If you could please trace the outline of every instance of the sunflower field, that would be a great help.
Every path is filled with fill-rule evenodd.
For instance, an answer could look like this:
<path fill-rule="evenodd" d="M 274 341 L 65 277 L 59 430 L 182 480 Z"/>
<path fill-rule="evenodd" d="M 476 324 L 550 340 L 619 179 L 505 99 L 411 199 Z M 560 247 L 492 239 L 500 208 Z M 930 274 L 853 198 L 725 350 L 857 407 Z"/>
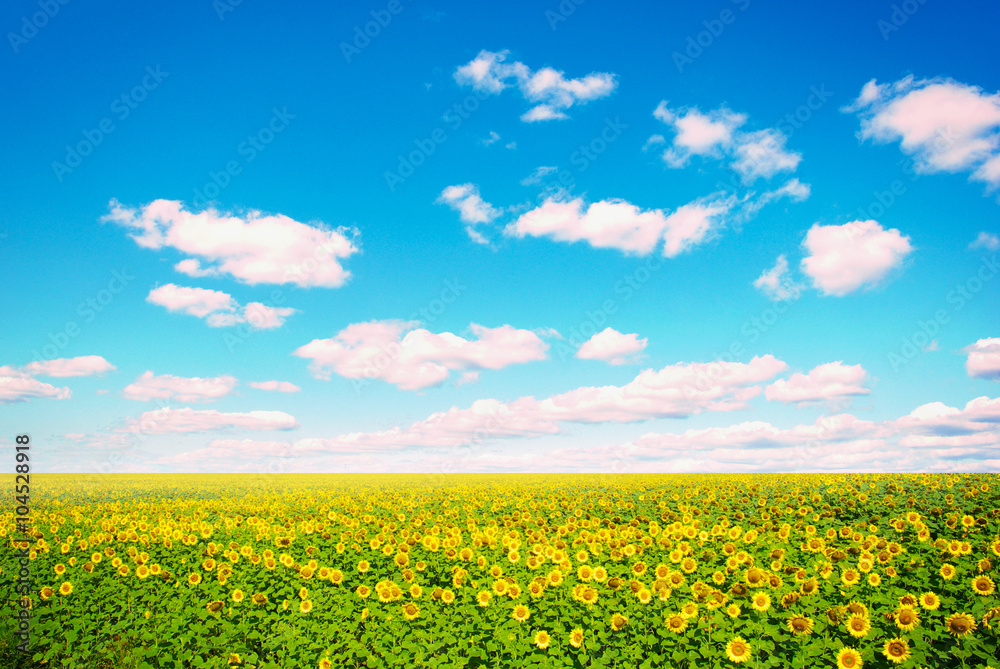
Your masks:
<path fill-rule="evenodd" d="M 1000 476 L 983 474 L 833 475 L 107 475 L 35 475 L 28 534 L 19 533 L 12 508 L 2 514 L 0 580 L 5 607 L 0 628 L 0 664 L 4 667 L 70 667 L 84 669 L 414 667 L 708 668 L 998 667 L 1000 528 Z M 17 611 L 30 606 L 30 651 L 16 651 Z M 18 550 L 28 551 L 31 588 L 20 589 Z"/>

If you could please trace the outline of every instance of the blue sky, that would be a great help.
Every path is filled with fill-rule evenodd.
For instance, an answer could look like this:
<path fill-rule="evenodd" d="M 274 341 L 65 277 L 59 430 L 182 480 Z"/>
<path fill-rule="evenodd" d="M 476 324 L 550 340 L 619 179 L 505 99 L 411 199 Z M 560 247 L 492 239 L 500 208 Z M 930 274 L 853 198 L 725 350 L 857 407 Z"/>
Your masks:
<path fill-rule="evenodd" d="M 31 434 L 38 471 L 495 471 L 1000 470 L 1000 285 L 997 275 L 1000 115 L 995 5 L 983 2 L 957 9 L 938 3 L 765 4 L 750 0 L 687 4 L 564 2 L 487 5 L 411 2 L 283 5 L 222 0 L 167 6 L 7 3 L 0 16 L 4 30 L 0 242 L 4 273 L 0 335 L 0 411 L 10 434 Z"/>

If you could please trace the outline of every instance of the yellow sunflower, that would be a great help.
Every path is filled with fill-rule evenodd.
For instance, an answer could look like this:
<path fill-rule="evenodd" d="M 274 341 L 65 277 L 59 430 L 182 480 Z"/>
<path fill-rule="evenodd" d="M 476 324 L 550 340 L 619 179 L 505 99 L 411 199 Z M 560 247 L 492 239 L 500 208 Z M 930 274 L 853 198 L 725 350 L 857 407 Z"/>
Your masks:
<path fill-rule="evenodd" d="M 853 648 L 847 647 L 843 647 L 838 653 L 836 657 L 837 665 L 837 669 L 862 669 L 863 665 L 861 654 Z"/>
<path fill-rule="evenodd" d="M 908 643 L 905 639 L 898 638 L 894 638 L 886 641 L 883 648 L 883 653 L 890 662 L 897 664 L 903 662 L 909 658 L 911 654 Z"/>
<path fill-rule="evenodd" d="M 726 654 L 729 660 L 735 663 L 742 663 L 747 661 L 751 654 L 751 649 L 748 643 L 742 637 L 735 637 L 727 643 L 725 648 Z"/>
<path fill-rule="evenodd" d="M 853 636 L 859 638 L 866 636 L 871 629 L 871 622 L 867 617 L 856 613 L 852 613 L 846 622 L 846 627 L 848 632 Z"/>
<path fill-rule="evenodd" d="M 812 633 L 814 624 L 813 619 L 799 615 L 794 615 L 788 621 L 788 628 L 794 635 L 808 635 Z"/>
<path fill-rule="evenodd" d="M 990 577 L 983 575 L 973 578 L 971 586 L 974 593 L 980 596 L 988 596 L 994 593 L 995 589 L 995 583 Z"/>
<path fill-rule="evenodd" d="M 945 620 L 945 627 L 947 632 L 957 638 L 963 637 L 974 631 L 976 627 L 975 619 L 971 615 L 964 613 L 954 613 Z"/>

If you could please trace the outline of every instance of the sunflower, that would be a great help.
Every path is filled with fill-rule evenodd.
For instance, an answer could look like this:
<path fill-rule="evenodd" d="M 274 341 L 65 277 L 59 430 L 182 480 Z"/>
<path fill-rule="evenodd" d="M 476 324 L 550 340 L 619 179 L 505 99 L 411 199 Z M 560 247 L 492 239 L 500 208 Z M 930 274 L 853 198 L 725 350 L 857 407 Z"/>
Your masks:
<path fill-rule="evenodd" d="M 947 564 L 942 565 L 940 569 L 940 575 L 946 580 L 950 580 L 954 577 L 956 572 L 956 568 L 953 565 L 945 563 Z"/>
<path fill-rule="evenodd" d="M 569 639 L 569 644 L 575 648 L 579 648 L 582 646 L 584 634 L 581 628 L 576 628 L 571 631 Z"/>
<path fill-rule="evenodd" d="M 861 654 L 853 648 L 847 647 L 843 647 L 838 653 L 836 657 L 838 669 L 861 669 L 863 665 Z"/>
<path fill-rule="evenodd" d="M 301 600 L 299 607 L 299 611 L 303 613 L 308 613 L 312 610 L 313 606 L 312 600 Z"/>
<path fill-rule="evenodd" d="M 739 617 L 742 612 L 742 610 L 740 606 L 736 604 L 731 604 L 726 608 L 726 612 L 730 617 L 735 618 Z"/>
<path fill-rule="evenodd" d="M 865 617 L 869 617 L 868 607 L 862 603 L 855 601 L 851 601 L 845 608 L 848 613 L 856 613 Z"/>
<path fill-rule="evenodd" d="M 794 615 L 788 621 L 788 628 L 794 635 L 807 635 L 813 633 L 813 619 L 799 615 Z"/>
<path fill-rule="evenodd" d="M 235 589 L 231 594 L 232 602 L 239 603 L 243 601 L 246 595 L 239 589 Z"/>
<path fill-rule="evenodd" d="M 771 598 L 767 593 L 761 592 L 755 594 L 752 599 L 752 608 L 757 611 L 764 612 L 770 609 L 771 605 Z"/>
<path fill-rule="evenodd" d="M 200 574 L 196 573 L 190 573 L 187 580 L 190 585 L 197 585 L 201 582 L 202 578 Z"/>
<path fill-rule="evenodd" d="M 983 575 L 973 578 L 971 587 L 975 594 L 981 596 L 987 596 L 993 594 L 995 590 L 995 583 L 990 577 Z"/>
<path fill-rule="evenodd" d="M 206 609 L 213 613 L 217 613 L 223 609 L 224 603 L 218 600 L 214 600 L 206 603 Z"/>
<path fill-rule="evenodd" d="M 319 660 L 318 669 L 332 669 L 332 664 L 330 660 L 326 658 Z"/>
<path fill-rule="evenodd" d="M 847 569 L 842 572 L 841 580 L 844 585 L 848 587 L 852 587 L 858 583 L 860 579 L 860 575 L 858 571 L 854 569 Z"/>
<path fill-rule="evenodd" d="M 668 630 L 676 634 L 681 634 L 687 629 L 688 623 L 687 618 L 677 612 L 666 617 L 665 624 Z"/>
<path fill-rule="evenodd" d="M 42 587 L 40 594 L 42 599 L 45 600 L 51 598 L 54 594 L 54 590 L 50 587 Z"/>
<path fill-rule="evenodd" d="M 970 615 L 963 612 L 954 614 L 945 619 L 945 623 L 946 631 L 957 638 L 963 637 L 975 630 L 976 626 L 975 619 Z"/>
<path fill-rule="evenodd" d="M 369 597 L 371 593 L 371 589 L 366 585 L 362 584 L 356 589 L 356 593 L 360 598 L 365 599 Z"/>
<path fill-rule="evenodd" d="M 420 610 L 418 606 L 411 602 L 406 604 L 402 608 L 403 615 L 406 619 L 411 621 L 415 619 L 419 616 Z"/>
<path fill-rule="evenodd" d="M 149 568 L 144 564 L 137 567 L 136 572 L 136 576 L 140 579 L 144 579 L 148 577 L 151 573 Z"/>
<path fill-rule="evenodd" d="M 932 611 L 937 610 L 940 606 L 940 599 L 934 592 L 927 592 L 920 595 L 919 600 L 920 606 L 926 610 Z"/>
<path fill-rule="evenodd" d="M 60 595 L 65 596 L 70 595 L 73 591 L 73 585 L 68 581 L 61 584 L 58 591 Z"/>
<path fill-rule="evenodd" d="M 610 621 L 610 625 L 613 631 L 619 631 L 624 628 L 628 621 L 627 617 L 617 613 L 612 616 Z"/>
<path fill-rule="evenodd" d="M 735 663 L 742 663 L 747 661 L 751 654 L 751 649 L 748 643 L 742 637 L 735 637 L 727 643 L 725 648 L 726 654 L 729 660 Z"/>
<path fill-rule="evenodd" d="M 252 602 L 256 605 L 262 605 L 268 602 L 268 599 L 266 595 L 262 593 L 255 593 L 251 598 Z"/>
<path fill-rule="evenodd" d="M 477 596 L 477 602 L 479 606 L 484 607 L 488 606 L 489 603 L 492 596 L 490 592 L 486 591 L 480 591 Z"/>
<path fill-rule="evenodd" d="M 530 616 L 530 612 L 527 606 L 523 605 L 518 605 L 514 607 L 512 613 L 512 617 L 519 622 L 523 622 L 527 620 Z"/>
<path fill-rule="evenodd" d="M 449 589 L 445 589 L 441 594 L 441 601 L 445 604 L 452 604 L 455 600 L 455 595 L 453 591 Z"/>
<path fill-rule="evenodd" d="M 911 654 L 908 643 L 905 639 L 898 638 L 894 638 L 886 641 L 883 648 L 883 653 L 889 661 L 897 664 L 903 662 L 909 658 Z"/>
<path fill-rule="evenodd" d="M 902 607 L 895 612 L 893 616 L 897 627 L 901 630 L 906 631 L 912 631 L 919 623 L 919 617 L 916 611 L 910 607 Z"/>
<path fill-rule="evenodd" d="M 537 647 L 541 649 L 546 649 L 550 645 L 551 641 L 551 636 L 547 632 L 543 630 L 538 630 L 534 636 L 534 642 Z"/>
<path fill-rule="evenodd" d="M 866 636 L 871 629 L 871 622 L 867 617 L 853 612 L 847 620 L 846 625 L 847 630 L 852 636 L 860 638 Z"/>

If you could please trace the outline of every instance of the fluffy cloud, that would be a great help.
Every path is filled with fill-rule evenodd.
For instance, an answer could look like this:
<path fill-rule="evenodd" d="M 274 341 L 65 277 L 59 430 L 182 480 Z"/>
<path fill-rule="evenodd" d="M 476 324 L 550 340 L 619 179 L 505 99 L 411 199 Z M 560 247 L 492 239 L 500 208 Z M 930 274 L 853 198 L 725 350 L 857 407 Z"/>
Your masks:
<path fill-rule="evenodd" d="M 995 251 L 1000 250 L 1000 237 L 995 234 L 983 231 L 982 230 L 977 237 L 969 246 L 970 250 L 982 249 L 988 251 Z"/>
<path fill-rule="evenodd" d="M 287 393 L 293 393 L 298 392 L 302 389 L 298 386 L 289 382 L 273 380 L 260 382 L 251 382 L 247 385 L 254 388 L 267 391 L 273 391 Z"/>
<path fill-rule="evenodd" d="M 915 448 L 948 448 L 990 445 L 994 448 L 1000 447 L 1000 398 L 990 398 L 983 396 L 970 401 L 961 409 L 936 402 L 923 405 L 892 423 L 893 427 L 905 435 L 901 441 L 904 445 Z"/>
<path fill-rule="evenodd" d="M 179 312 L 205 319 L 209 327 L 225 327 L 245 323 L 256 329 L 272 329 L 282 326 L 286 318 L 296 312 L 294 308 L 268 306 L 258 302 L 252 302 L 243 307 L 229 294 L 220 291 L 198 288 L 182 287 L 171 283 L 151 290 L 146 299 L 150 303 L 165 307 L 172 312 Z"/>
<path fill-rule="evenodd" d="M 666 101 L 662 100 L 653 112 L 654 118 L 673 127 L 675 134 L 671 147 L 665 150 L 663 158 L 671 168 L 680 168 L 686 166 L 693 155 L 721 157 L 723 150 L 732 145 L 734 132 L 747 121 L 746 114 L 737 114 L 723 107 L 704 114 L 694 107 L 682 110 L 670 110 Z"/>
<path fill-rule="evenodd" d="M 73 394 L 68 387 L 59 388 L 32 378 L 26 375 L 21 374 L 9 367 L 1 367 L 0 372 L 0 404 L 14 404 L 38 398 L 57 399 L 68 399 Z"/>
<path fill-rule="evenodd" d="M 660 209 L 641 210 L 638 206 L 623 200 L 603 200 L 587 205 L 581 197 L 570 200 L 549 197 L 538 207 L 522 215 L 505 229 L 505 234 L 522 238 L 526 236 L 545 237 L 558 241 L 571 242 L 583 241 L 597 248 L 614 248 L 624 252 L 645 255 L 650 253 L 663 242 L 663 255 L 673 257 L 708 239 L 715 230 L 722 226 L 722 219 L 733 207 L 735 199 L 715 195 L 687 204 L 670 213 Z"/>
<path fill-rule="evenodd" d="M 187 433 L 229 430 L 290 430 L 298 428 L 299 424 L 293 416 L 279 411 L 258 411 L 225 413 L 214 410 L 196 410 L 185 407 L 176 409 L 166 408 L 145 412 L 137 418 L 130 419 L 116 432 L 157 435 L 173 433 Z"/>
<path fill-rule="evenodd" d="M 436 202 L 446 204 L 459 213 L 459 217 L 466 225 L 466 231 L 472 240 L 483 244 L 488 243 L 485 237 L 476 229 L 476 225 L 490 223 L 502 214 L 501 210 L 495 208 L 489 203 L 483 200 L 479 192 L 478 187 L 470 183 L 448 186 L 441 193 Z"/>
<path fill-rule="evenodd" d="M 826 295 L 843 296 L 864 287 L 870 287 L 880 284 L 891 271 L 900 267 L 905 259 L 913 250 L 908 238 L 895 229 L 885 230 L 876 220 L 856 221 L 842 225 L 821 226 L 815 223 L 807 233 L 803 246 L 810 254 L 802 260 L 802 271 L 811 277 L 814 285 Z"/>
<path fill-rule="evenodd" d="M 671 127 L 674 133 L 672 143 L 663 151 L 662 158 L 670 168 L 682 168 L 688 165 L 693 155 L 718 159 L 728 158 L 732 169 L 739 173 L 746 184 L 761 178 L 770 178 L 780 172 L 790 172 L 796 169 L 802 158 L 800 154 L 789 151 L 785 146 L 786 136 L 778 130 L 773 129 L 745 132 L 739 130 L 747 121 L 747 115 L 734 112 L 724 107 L 704 113 L 694 107 L 670 109 L 664 99 L 653 112 L 655 118 Z M 643 148 L 667 141 L 660 135 L 653 135 Z"/>
<path fill-rule="evenodd" d="M 787 260 L 785 255 L 780 255 L 772 268 L 764 271 L 759 278 L 754 281 L 753 285 L 771 300 L 778 301 L 786 301 L 798 299 L 804 286 L 795 281 L 790 274 Z"/>
<path fill-rule="evenodd" d="M 417 390 L 442 384 L 453 371 L 500 369 L 509 365 L 545 359 L 548 345 L 534 332 L 514 328 L 508 325 L 490 328 L 475 324 L 469 326 L 474 338 L 467 339 L 449 332 L 433 333 L 416 325 L 413 321 L 388 320 L 351 324 L 330 339 L 317 339 L 297 349 L 293 354 L 310 360 L 310 371 L 319 378 L 329 378 L 331 372 L 347 378 L 367 380 L 378 379 L 395 385 L 404 390 Z"/>
<path fill-rule="evenodd" d="M 767 129 L 742 136 L 734 148 L 734 158 L 731 167 L 741 175 L 745 183 L 751 183 L 760 178 L 768 179 L 780 172 L 790 172 L 795 171 L 802 158 L 800 154 L 788 151 L 785 147 L 786 136 L 778 130 Z"/>
<path fill-rule="evenodd" d="M 509 51 L 493 52 L 483 50 L 470 62 L 458 68 L 454 74 L 455 82 L 492 94 L 497 94 L 509 87 L 516 86 L 527 101 L 535 105 L 521 116 L 522 121 L 530 122 L 569 118 L 565 111 L 576 104 L 583 103 L 610 95 L 617 87 L 616 75 L 598 72 L 576 79 L 567 79 L 562 72 L 549 67 L 542 68 L 534 72 L 526 65 L 518 61 L 508 62 Z"/>
<path fill-rule="evenodd" d="M 110 213 L 102 219 L 132 230 L 131 236 L 141 247 L 156 250 L 168 247 L 192 257 L 179 262 L 174 269 L 190 276 L 227 275 L 246 283 L 294 284 L 303 287 L 340 287 L 350 278 L 350 273 L 339 263 L 359 251 L 353 240 L 357 231 L 344 228 L 331 230 L 299 222 L 283 215 L 266 215 L 254 210 L 241 215 L 221 213 L 211 208 L 198 213 L 187 211 L 180 201 L 158 200 L 139 208 L 127 207 L 113 200 L 110 205 Z"/>
<path fill-rule="evenodd" d="M 608 326 L 605 330 L 595 334 L 579 348 L 576 354 L 576 358 L 599 360 L 605 361 L 613 365 L 622 365 L 635 362 L 636 358 L 646 347 L 648 342 L 646 338 L 639 339 L 637 334 L 624 334 Z"/>
<path fill-rule="evenodd" d="M 979 340 L 974 344 L 964 349 L 968 354 L 966 369 L 970 376 L 1000 381 L 1000 338 L 987 338 Z"/>
<path fill-rule="evenodd" d="M 858 98 L 845 111 L 857 113 L 861 124 L 860 138 L 885 143 L 899 141 L 902 152 L 914 157 L 916 170 L 923 173 L 967 171 L 971 173 L 970 178 L 987 183 L 992 187 L 1000 186 L 1000 94 L 988 93 L 977 87 L 943 78 L 917 80 L 912 75 L 892 83 L 879 84 L 873 79 L 864 86 Z"/>
<path fill-rule="evenodd" d="M 212 378 L 184 377 L 169 375 L 156 376 L 152 371 L 147 371 L 124 389 L 123 396 L 127 399 L 142 401 L 148 401 L 154 399 L 171 399 L 183 402 L 193 402 L 212 401 L 224 397 L 230 393 L 237 384 L 237 379 L 227 375 Z"/>
<path fill-rule="evenodd" d="M 67 387 L 60 388 L 33 378 L 35 376 L 43 376 L 60 378 L 99 375 L 117 369 L 101 356 L 92 355 L 32 362 L 20 368 L 8 365 L 0 366 L 0 404 L 12 404 L 40 398 L 53 399 L 69 399 L 73 392 Z"/>
<path fill-rule="evenodd" d="M 768 400 L 791 404 L 803 405 L 820 402 L 839 402 L 855 396 L 870 394 L 870 390 L 864 386 L 868 374 L 861 365 L 848 366 L 838 361 L 820 365 L 811 370 L 808 374 L 795 373 L 788 379 L 780 379 L 765 388 L 765 395 Z"/>
<path fill-rule="evenodd" d="M 1000 471 L 995 452 L 1000 446 L 1000 398 L 979 397 L 960 409 L 937 402 L 925 405 L 896 420 L 873 422 L 847 414 L 820 416 L 814 423 L 780 427 L 766 421 L 744 421 L 735 424 L 686 430 L 678 433 L 647 433 L 626 443 L 594 447 L 571 447 L 522 453 L 485 448 L 467 448 L 494 437 L 546 436 L 559 431 L 558 425 L 530 412 L 530 398 L 507 404 L 494 400 L 481 400 L 466 410 L 453 409 L 433 415 L 406 428 L 343 435 L 330 439 L 304 438 L 293 443 L 228 439 L 213 440 L 209 447 L 162 458 L 159 462 L 192 465 L 201 470 L 231 471 L 235 460 L 249 471 L 316 471 L 336 467 L 338 471 L 395 471 L 420 472 L 487 471 L 588 471 L 606 473 L 637 472 L 875 471 Z"/>
<path fill-rule="evenodd" d="M 89 376 L 102 374 L 116 369 L 117 368 L 101 356 L 92 355 L 70 358 L 64 358 L 45 361 L 38 361 L 30 363 L 23 368 L 24 373 L 32 376 L 67 377 Z"/>
<path fill-rule="evenodd" d="M 455 407 L 432 415 L 407 427 L 397 427 L 386 430 L 345 434 L 331 439 L 319 439 L 302 447 L 336 451 L 378 450 L 423 446 L 434 447 L 471 445 L 493 438 L 533 437 L 561 433 L 560 423 L 627 423 L 659 418 L 684 418 L 698 413 L 732 411 L 746 408 L 750 400 L 762 393 L 761 384 L 785 370 L 787 364 L 769 355 L 754 358 L 748 363 L 681 363 L 658 370 L 644 370 L 625 386 L 582 387 L 540 400 L 530 397 L 523 397 L 511 402 L 489 399 L 478 400 L 465 410 Z"/>

